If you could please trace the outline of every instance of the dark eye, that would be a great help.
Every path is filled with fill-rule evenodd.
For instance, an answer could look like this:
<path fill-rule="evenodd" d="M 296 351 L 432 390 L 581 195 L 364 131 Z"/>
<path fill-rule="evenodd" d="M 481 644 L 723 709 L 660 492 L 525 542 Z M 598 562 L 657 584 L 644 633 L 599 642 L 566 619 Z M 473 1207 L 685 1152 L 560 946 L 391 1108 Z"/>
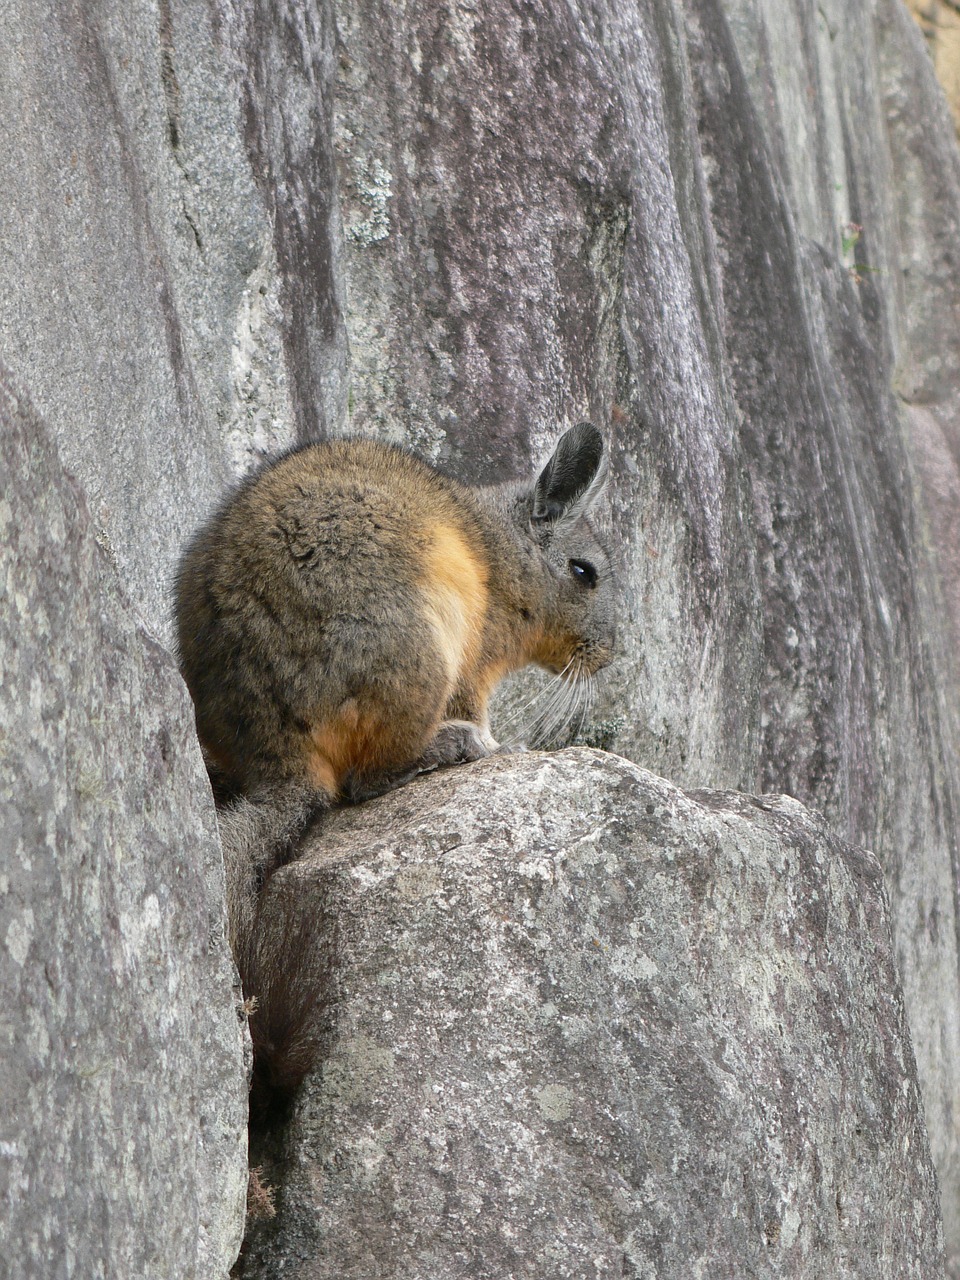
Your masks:
<path fill-rule="evenodd" d="M 586 560 L 572 559 L 568 561 L 570 570 L 574 578 L 582 585 L 591 588 L 595 587 L 597 583 L 597 571 L 592 563 Z"/>

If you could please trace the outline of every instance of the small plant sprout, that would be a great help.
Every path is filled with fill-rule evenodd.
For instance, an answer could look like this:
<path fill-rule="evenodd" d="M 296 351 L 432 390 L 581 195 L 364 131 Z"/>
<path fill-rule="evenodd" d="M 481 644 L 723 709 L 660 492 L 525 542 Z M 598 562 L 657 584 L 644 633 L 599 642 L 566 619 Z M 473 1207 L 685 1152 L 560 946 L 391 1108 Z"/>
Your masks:
<path fill-rule="evenodd" d="M 868 274 L 875 274 L 879 273 L 879 268 L 869 266 L 856 258 L 856 247 L 860 241 L 863 230 L 862 225 L 853 222 L 849 222 L 842 225 L 840 232 L 841 246 L 841 255 L 848 274 L 855 284 L 862 284 L 863 277 Z"/>
<path fill-rule="evenodd" d="M 844 259 L 853 253 L 862 233 L 862 225 L 852 222 L 848 222 L 841 227 L 841 252 Z"/>

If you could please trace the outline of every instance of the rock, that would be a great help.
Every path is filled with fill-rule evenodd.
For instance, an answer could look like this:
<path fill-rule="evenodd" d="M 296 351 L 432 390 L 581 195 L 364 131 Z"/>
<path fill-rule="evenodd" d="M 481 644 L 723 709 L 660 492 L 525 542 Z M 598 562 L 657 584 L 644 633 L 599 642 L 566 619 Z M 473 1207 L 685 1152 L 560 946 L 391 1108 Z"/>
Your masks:
<path fill-rule="evenodd" d="M 771 6 L 754 0 L 661 0 L 639 7 L 608 0 L 397 4 L 325 0 L 279 6 L 259 0 L 103 0 L 94 7 L 11 2 L 0 47 L 1 181 L 0 353 L 35 399 L 143 625 L 169 649 L 169 584 L 182 543 L 233 480 L 265 452 L 317 434 L 357 431 L 405 441 L 470 482 L 529 472 L 564 424 L 591 415 L 609 434 L 614 460 L 608 533 L 621 565 L 623 653 L 584 736 L 688 787 L 786 791 L 821 811 L 841 837 L 874 850 L 883 867 L 953 1267 L 960 1276 L 958 901 L 960 573 L 960 152 L 921 37 L 899 0 L 822 0 L 816 5 Z"/>
<path fill-rule="evenodd" d="M 837 841 L 820 819 L 789 798 L 680 790 L 615 756 L 576 750 L 489 760 L 423 780 L 369 805 L 325 818 L 300 859 L 273 877 L 264 900 L 264 936 L 313 988 L 312 1022 L 323 1064 L 305 1085 L 285 1128 L 268 1132 L 257 1155 L 280 1188 L 277 1218 L 254 1236 L 242 1277 L 373 1279 L 647 1276 L 847 1277 L 934 1280 L 944 1272 L 938 1203 L 879 865 L 871 855 Z"/>
<path fill-rule="evenodd" d="M 139 626 L 111 563 L 96 543 L 84 500 L 62 469 L 45 426 L 0 370 L 0 577 L 4 606 L 0 614 L 0 904 L 0 1255 L 4 1277 L 144 1277 L 225 1277 L 239 1247 L 246 1185 L 246 1075 L 233 968 L 225 938 L 222 864 L 186 692 L 170 658 Z"/>
<path fill-rule="evenodd" d="M 0 98 L 6 123 L 0 154 L 7 191 L 0 217 L 0 252 L 17 266 L 0 279 L 0 352 L 49 423 L 66 464 L 84 485 L 93 521 L 111 547 L 130 597 L 154 635 L 171 645 L 169 585 L 182 544 L 228 483 L 262 452 L 293 440 L 292 413 L 283 363 L 278 276 L 272 222 L 261 198 L 246 150 L 241 99 L 224 27 L 211 9 L 186 0 L 114 0 L 93 10 L 74 11 L 57 4 L 11 8 L 0 58 Z"/>
<path fill-rule="evenodd" d="M 934 64 L 938 79 L 943 89 L 953 117 L 955 128 L 960 124 L 960 13 L 950 0 L 907 0 L 907 6 L 923 32 Z"/>
<path fill-rule="evenodd" d="M 406 438 L 468 477 L 499 478 L 545 448 L 558 418 L 595 417 L 614 437 L 611 531 L 621 566 L 623 659 L 611 676 L 585 741 L 612 748 L 682 785 L 787 792 L 822 811 L 844 838 L 875 850 L 889 879 L 894 929 L 953 1253 L 960 1268 L 960 1138 L 955 1124 L 960 1020 L 957 998 L 960 626 L 960 377 L 960 155 L 922 40 L 899 0 L 771 9 L 753 0 L 687 0 L 642 11 L 602 0 L 525 9 L 497 0 L 470 9 L 434 0 L 387 22 L 381 7 L 344 0 L 337 12 L 341 45 L 333 120 L 342 208 L 354 427 Z"/>
<path fill-rule="evenodd" d="M 960 503 L 960 279 L 953 263 L 960 229 L 960 152 L 921 39 L 902 4 L 883 0 L 868 15 L 836 2 L 770 22 L 751 0 L 730 0 L 727 24 L 708 2 L 687 5 L 700 130 L 722 271 L 726 339 L 751 473 L 763 582 L 766 668 L 762 680 L 761 789 L 782 789 L 821 809 L 846 838 L 877 851 L 890 889 L 893 925 L 943 1203 L 952 1272 L 960 1275 L 960 1150 L 955 1122 L 960 1035 L 954 1000 L 937 993 L 956 990 L 958 822 L 956 662 L 960 651 L 960 570 L 955 541 Z M 746 99 L 754 104 L 755 124 L 747 126 Z"/>

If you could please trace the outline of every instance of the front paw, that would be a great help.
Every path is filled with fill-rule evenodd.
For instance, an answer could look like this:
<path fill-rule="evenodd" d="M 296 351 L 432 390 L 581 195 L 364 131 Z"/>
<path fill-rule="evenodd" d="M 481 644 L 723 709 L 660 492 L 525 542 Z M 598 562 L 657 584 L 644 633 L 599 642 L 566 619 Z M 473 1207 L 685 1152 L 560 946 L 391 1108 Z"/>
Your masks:
<path fill-rule="evenodd" d="M 420 772 L 428 772 L 435 768 L 471 762 L 487 757 L 491 752 L 477 725 L 469 721 L 447 721 L 442 723 L 418 762 Z"/>

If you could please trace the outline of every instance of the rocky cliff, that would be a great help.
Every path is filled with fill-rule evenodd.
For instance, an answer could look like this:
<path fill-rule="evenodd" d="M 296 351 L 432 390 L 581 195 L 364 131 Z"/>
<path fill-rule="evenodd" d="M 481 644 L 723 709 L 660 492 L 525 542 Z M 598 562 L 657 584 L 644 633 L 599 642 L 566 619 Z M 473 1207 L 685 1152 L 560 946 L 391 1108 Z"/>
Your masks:
<path fill-rule="evenodd" d="M 0 1274 L 12 1277 L 205 1277 L 225 1274 L 241 1241 L 245 1185 L 246 1105 L 243 1034 L 223 910 L 223 872 L 204 773 L 190 725 L 189 702 L 170 655 L 139 627 L 115 570 L 97 540 L 83 497 L 63 471 L 44 425 L 4 375 L 0 383 L 0 581 L 4 585 L 0 632 L 0 932 L 2 940 L 0 1033 L 0 1195 Z"/>
<path fill-rule="evenodd" d="M 390 4 L 369 0 L 108 0 L 85 6 L 14 0 L 1 19 L 0 355 L 49 428 L 51 443 L 28 469 L 5 469 L 3 500 L 22 528 L 46 525 L 40 493 L 83 490 L 84 564 L 30 541 L 10 560 L 61 563 L 77 580 L 77 610 L 51 631 L 45 580 L 7 587 L 17 644 L 38 655 L 37 690 L 60 689 L 57 711 L 27 701 L 24 664 L 4 666 L 5 786 L 36 742 L 67 799 L 14 781 L 10 859 L 75 858 L 77 885 L 41 928 L 23 933 L 36 888 L 22 870 L 5 887 L 2 964 L 11 984 L 3 1070 L 15 1077 L 48 961 L 66 935 L 123 940 L 121 909 L 101 915 L 82 898 L 114 883 L 100 859 L 119 861 L 140 914 L 162 903 L 171 933 L 139 930 L 123 986 L 144 1017 L 144 1063 L 181 1053 L 180 1081 L 198 1054 L 226 1098 L 243 1094 L 242 1048 L 221 949 L 201 946 L 219 889 L 208 859 L 212 817 L 189 740 L 189 712 L 170 666 L 169 578 L 184 537 L 251 458 L 279 444 L 327 432 L 362 431 L 408 442 L 458 475 L 483 481 L 530 469 L 564 423 L 591 416 L 612 439 L 614 490 L 608 525 L 621 561 L 624 651 L 589 737 L 682 786 L 787 792 L 824 813 L 836 836 L 874 851 L 886 877 L 892 933 L 953 1266 L 960 1267 L 957 654 L 960 649 L 960 272 L 960 158 L 922 38 L 899 0 L 632 0 Z M 201 1274 L 222 1274 L 235 1240 L 242 1155 L 234 1111 L 221 1131 L 224 1166 Z M 91 801 L 58 753 L 66 742 L 124 765 L 135 802 L 102 796 L 96 834 L 70 813 Z M 81 1009 L 104 969 L 91 954 L 67 967 L 59 1036 L 83 1040 Z M 149 946 L 178 992 L 169 1023 L 137 994 L 155 977 Z M 160 1129 L 175 1128 L 177 1087 L 164 1085 L 147 1109 Z M 102 1132 L 77 1121 L 77 1156 L 110 1163 Z M 893 1037 L 907 1090 L 913 1067 L 894 1018 L 881 1031 L 870 1013 L 863 1036 Z M 77 1233 L 69 1214 L 55 1247 L 62 1274 L 96 1274 L 70 1261 Z M 115 1012 L 103 1052 L 122 1060 L 129 1022 Z M 181 1179 L 185 1205 L 211 1202 L 206 1174 Z M 176 745 L 176 764 L 153 764 L 152 725 Z M 161 867 L 205 879 L 159 897 Z M 129 1220 L 109 1199 L 96 1202 L 105 1235 Z M 200 1008 L 222 1038 L 222 1053 L 201 1052 Z M 18 1164 L 0 1165 L 5 1188 L 37 1186 Z M 23 1138 L 36 1145 L 52 1108 L 38 1105 Z M 123 616 L 124 642 L 102 633 L 101 616 Z M 126 693 L 103 681 L 103 662 L 126 673 Z M 136 1159 L 145 1202 L 155 1203 L 149 1169 Z M 71 1106 L 86 1106 L 77 1082 L 61 1086 Z M 866 1016 L 848 983 L 850 1026 Z M 86 585 L 95 535 L 99 586 Z M 43 438 L 32 409 L 20 434 Z M 6 1256 L 30 1258 L 24 1234 Z"/>

